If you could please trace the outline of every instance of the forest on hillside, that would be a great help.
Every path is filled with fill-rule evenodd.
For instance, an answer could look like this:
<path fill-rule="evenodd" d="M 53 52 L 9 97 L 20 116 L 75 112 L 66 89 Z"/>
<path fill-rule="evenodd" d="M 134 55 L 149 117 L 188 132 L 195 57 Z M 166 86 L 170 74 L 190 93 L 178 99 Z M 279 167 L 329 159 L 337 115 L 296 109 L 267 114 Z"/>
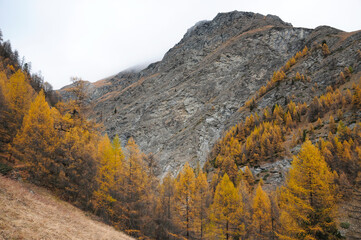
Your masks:
<path fill-rule="evenodd" d="M 299 102 L 292 98 L 283 106 L 276 104 L 271 108 L 256 109 L 257 102 L 268 91 L 283 81 L 310 81 L 303 74 L 297 73 L 294 79 L 287 74 L 295 63 L 314 50 L 306 47 L 289 60 L 281 69 L 276 70 L 272 77 L 239 111 L 249 111 L 248 117 L 228 130 L 214 146 L 204 167 L 200 166 L 192 168 L 187 162 L 176 177 L 169 172 L 163 179 L 157 178 L 155 171 L 157 162 L 153 154 L 144 154 L 137 145 L 134 139 L 130 138 L 123 148 L 117 135 L 112 139 L 101 132 L 101 126 L 87 119 L 86 93 L 83 80 L 73 78 L 73 87 L 68 90 L 76 97 L 66 102 L 61 101 L 49 84 L 36 74 L 32 74 L 29 65 L 20 60 L 17 52 L 12 50 L 10 42 L 0 39 L 0 172 L 13 177 L 21 177 L 31 182 L 52 190 L 56 195 L 82 209 L 96 214 L 105 222 L 134 237 L 141 239 L 342 239 L 340 228 L 348 226 L 338 222 L 338 205 L 352 194 L 352 190 L 361 180 L 361 124 L 360 119 L 361 97 L 361 79 L 350 66 L 340 73 L 335 84 L 327 88 L 327 93 L 316 97 L 310 102 Z M 290 154 L 293 160 L 284 185 L 274 190 L 265 191 L 263 179 L 253 175 L 250 168 L 266 162 L 273 162 L 281 159 Z M 325 57 L 331 53 L 325 42 L 320 47 Z M 300 146 L 298 153 L 293 155 L 288 149 Z M 324 133 L 323 138 L 317 138 L 320 132 Z"/>

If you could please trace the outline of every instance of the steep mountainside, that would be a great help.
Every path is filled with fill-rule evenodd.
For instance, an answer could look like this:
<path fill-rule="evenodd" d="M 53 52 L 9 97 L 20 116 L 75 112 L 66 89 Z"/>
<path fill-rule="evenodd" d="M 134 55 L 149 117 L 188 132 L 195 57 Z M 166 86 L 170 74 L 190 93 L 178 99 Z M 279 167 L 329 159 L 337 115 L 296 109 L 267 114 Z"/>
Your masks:
<path fill-rule="evenodd" d="M 46 190 L 27 183 L 22 183 L 6 178 L 0 174 L 0 239 L 81 239 L 110 239 L 129 240 L 134 239 L 94 219 L 95 216 L 81 211 L 70 204 L 62 201 L 53 196 L 50 192 Z"/>
<path fill-rule="evenodd" d="M 131 135 L 145 152 L 153 152 L 158 160 L 162 173 L 169 171 L 178 171 L 187 160 L 194 166 L 199 161 L 201 165 L 206 161 L 207 155 L 215 142 L 227 128 L 249 115 L 249 111 L 238 111 L 253 94 L 272 77 L 273 73 L 286 63 L 290 58 L 307 46 L 311 51 L 287 71 L 287 78 L 293 79 L 298 71 L 310 81 L 285 81 L 269 91 L 257 103 L 256 107 L 263 108 L 267 106 L 271 107 L 276 103 L 283 105 L 291 98 L 297 102 L 310 102 L 313 97 L 325 92 L 327 86 L 338 81 L 340 73 L 346 67 L 351 67 L 355 73 L 361 71 L 360 56 L 357 50 L 361 49 L 361 32 L 348 33 L 326 26 L 319 27 L 315 29 L 295 28 L 275 16 L 233 11 L 229 13 L 220 13 L 211 21 L 203 21 L 190 28 L 179 43 L 167 52 L 162 60 L 152 64 L 140 72 L 122 72 L 112 77 L 93 83 L 87 84 L 91 109 L 88 116 L 104 124 L 105 130 L 111 137 L 118 133 L 124 144 Z M 327 43 L 331 54 L 324 54 L 320 44 Z M 62 88 L 61 93 L 66 96 L 66 91 Z"/>

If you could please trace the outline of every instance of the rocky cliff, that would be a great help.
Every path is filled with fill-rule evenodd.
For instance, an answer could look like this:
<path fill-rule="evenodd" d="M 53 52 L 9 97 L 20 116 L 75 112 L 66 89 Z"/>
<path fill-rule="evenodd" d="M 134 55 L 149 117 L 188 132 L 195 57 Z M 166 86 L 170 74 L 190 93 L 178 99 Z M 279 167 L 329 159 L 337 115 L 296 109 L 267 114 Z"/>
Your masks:
<path fill-rule="evenodd" d="M 313 51 L 287 73 L 290 78 L 299 72 L 308 77 L 310 82 L 284 82 L 265 95 L 258 103 L 258 107 L 272 106 L 277 102 L 282 104 L 291 97 L 296 101 L 309 101 L 314 96 L 325 91 L 325 87 L 336 81 L 341 70 L 350 65 L 356 73 L 360 70 L 360 57 L 357 50 L 361 49 L 361 32 L 348 33 L 329 27 L 323 26 L 315 29 L 295 28 L 290 24 L 284 22 L 276 16 L 234 11 L 229 13 L 220 13 L 213 20 L 199 22 L 188 30 L 181 41 L 168 51 L 160 62 L 153 63 L 143 70 L 138 72 L 125 71 L 106 79 L 87 85 L 91 107 L 90 117 L 104 124 L 105 130 L 111 137 L 118 133 L 124 145 L 131 135 L 145 152 L 155 154 L 160 166 L 160 174 L 170 171 L 177 172 L 187 160 L 194 166 L 198 162 L 202 165 L 206 160 L 208 152 L 226 128 L 244 118 L 250 112 L 238 111 L 255 92 L 270 79 L 274 72 L 282 66 L 296 53 L 306 46 Z M 327 43 L 331 53 L 326 57 L 322 52 L 321 43 Z M 64 89 L 60 91 L 65 95 Z"/>

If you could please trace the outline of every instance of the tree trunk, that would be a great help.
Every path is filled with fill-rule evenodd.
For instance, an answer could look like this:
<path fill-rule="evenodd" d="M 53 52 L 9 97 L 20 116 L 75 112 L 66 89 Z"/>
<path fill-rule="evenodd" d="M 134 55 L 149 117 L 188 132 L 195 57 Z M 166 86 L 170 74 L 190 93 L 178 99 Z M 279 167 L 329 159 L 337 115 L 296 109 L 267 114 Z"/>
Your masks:
<path fill-rule="evenodd" d="M 226 239 L 228 240 L 229 238 L 229 231 L 228 233 L 229 229 L 229 224 L 227 219 L 226 224 Z"/>
<path fill-rule="evenodd" d="M 186 227 L 186 232 L 187 230 L 186 235 L 187 239 L 189 239 L 189 211 L 188 196 L 186 199 L 186 224 L 187 222 Z"/>

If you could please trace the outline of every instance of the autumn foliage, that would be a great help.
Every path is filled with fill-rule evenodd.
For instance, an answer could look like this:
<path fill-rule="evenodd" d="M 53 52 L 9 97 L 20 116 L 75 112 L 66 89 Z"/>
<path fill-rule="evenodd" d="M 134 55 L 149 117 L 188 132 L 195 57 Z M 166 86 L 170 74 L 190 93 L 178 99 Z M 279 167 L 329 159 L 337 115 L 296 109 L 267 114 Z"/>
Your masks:
<path fill-rule="evenodd" d="M 57 195 L 79 207 L 95 213 L 105 222 L 139 239 L 339 239 L 336 223 L 337 201 L 341 195 L 346 196 L 347 192 L 342 190 L 337 194 L 337 185 L 347 189 L 354 183 L 360 170 L 361 148 L 361 123 L 356 121 L 346 124 L 343 118 L 345 112 L 358 113 L 361 105 L 361 82 L 343 91 L 335 86 L 327 88 L 325 93 L 307 102 L 295 102 L 288 98 L 283 105 L 278 103 L 263 109 L 257 109 L 257 101 L 283 81 L 292 80 L 303 81 L 307 78 L 302 73 L 290 74 L 292 68 L 310 51 L 306 47 L 288 60 L 283 67 L 274 72 L 271 78 L 245 105 L 252 110 L 243 121 L 230 128 L 214 146 L 209 155 L 204 168 L 187 163 L 178 169 L 179 173 L 167 173 L 159 179 L 155 176 L 153 155 L 144 154 L 133 137 L 121 140 L 115 133 L 101 134 L 99 126 L 86 118 L 84 82 L 74 77 L 74 86 L 71 90 L 75 98 L 71 101 L 52 104 L 48 93 L 40 88 L 36 89 L 29 73 L 19 66 L 9 65 L 0 69 L 0 128 L 1 150 L 18 169 L 20 175 L 30 181 L 53 190 Z M 255 174 L 254 167 L 290 157 L 290 146 L 302 146 L 298 154 L 293 157 L 292 166 L 281 189 L 275 191 L 268 189 L 264 179 Z M 350 80 L 352 71 L 345 69 L 344 80 Z M 319 134 L 321 129 L 327 129 L 327 136 Z M 327 50 L 324 43 L 323 48 L 325 56 L 331 54 Z M 322 137 L 316 141 L 315 137 L 317 133 Z"/>
<path fill-rule="evenodd" d="M 320 152 L 310 141 L 305 141 L 299 154 L 294 158 L 285 187 L 281 189 L 280 203 L 281 213 L 280 219 L 282 228 L 278 236 L 282 239 L 336 239 L 337 231 L 334 219 L 336 210 L 336 205 L 335 190 L 333 185 L 334 177 L 327 164 Z"/>

